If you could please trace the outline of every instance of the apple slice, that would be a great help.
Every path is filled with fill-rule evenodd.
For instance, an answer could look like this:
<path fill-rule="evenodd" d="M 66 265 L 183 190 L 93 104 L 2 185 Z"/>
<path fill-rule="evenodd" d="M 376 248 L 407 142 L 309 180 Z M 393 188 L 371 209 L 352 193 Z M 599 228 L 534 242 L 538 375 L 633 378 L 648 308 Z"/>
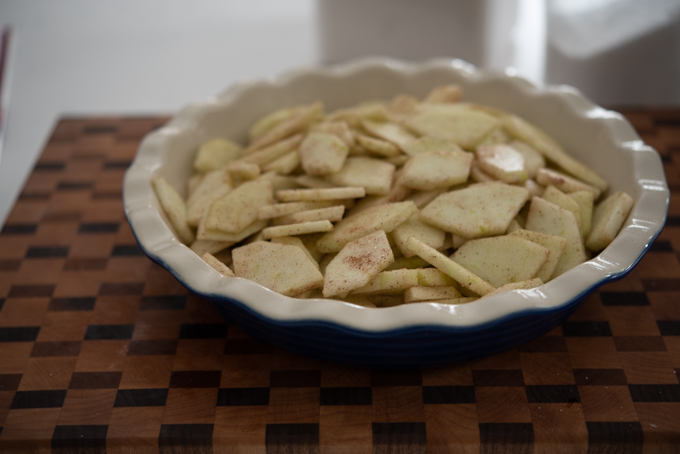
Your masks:
<path fill-rule="evenodd" d="M 462 286 L 479 295 L 484 295 L 496 289 L 491 284 L 483 279 L 460 264 L 432 248 L 421 242 L 414 237 L 410 237 L 407 243 L 407 247 L 415 254 L 419 256 L 435 267 L 455 280 Z"/>
<path fill-rule="evenodd" d="M 225 264 L 208 252 L 205 252 L 201 257 L 204 261 L 214 269 L 220 273 L 226 276 L 233 277 L 235 276 L 232 270 Z"/>
<path fill-rule="evenodd" d="M 547 248 L 541 245 L 519 237 L 519 236 L 505 236 L 471 240 L 462 245 L 450 258 L 455 261 L 495 287 L 499 287 L 508 283 L 527 280 L 535 277 L 551 252 Z"/>
<path fill-rule="evenodd" d="M 478 142 L 498 126 L 499 120 L 494 116 L 465 104 L 435 103 L 418 105 L 415 111 L 406 121 L 407 128 L 415 132 L 420 136 L 428 136 L 436 139 L 451 140 L 466 150 L 472 150 Z"/>
<path fill-rule="evenodd" d="M 362 121 L 362 126 L 369 134 L 392 143 L 401 148 L 406 144 L 416 139 L 417 138 L 403 128 L 398 124 L 390 122 L 378 122 L 367 120 Z"/>
<path fill-rule="evenodd" d="M 416 213 L 407 220 L 392 231 L 391 235 L 397 246 L 404 256 L 408 258 L 413 256 L 406 245 L 409 237 L 413 236 L 429 246 L 435 249 L 439 250 L 443 248 L 446 232 L 421 221 Z"/>
<path fill-rule="evenodd" d="M 523 155 L 512 147 L 504 144 L 496 144 L 477 147 L 476 152 L 477 162 L 481 170 L 494 178 L 509 184 L 522 183 L 526 181 L 528 176 Z"/>
<path fill-rule="evenodd" d="M 212 229 L 206 229 L 205 224 L 205 217 L 199 225 L 197 231 L 197 238 L 200 240 L 205 240 L 229 242 L 237 243 L 259 232 L 268 225 L 268 220 L 257 220 L 240 231 L 235 233 L 231 233 Z"/>
<path fill-rule="evenodd" d="M 388 194 L 391 188 L 395 169 L 395 165 L 380 159 L 369 158 L 369 157 L 356 156 L 347 158 L 342 168 L 335 173 L 328 174 L 325 178 L 332 183 L 338 186 L 349 187 L 363 187 L 368 195 L 384 195 Z"/>
<path fill-rule="evenodd" d="M 395 257 L 395 261 L 386 268 L 385 271 L 400 269 L 416 269 L 428 266 L 430 265 L 418 256 L 408 257 L 402 256 L 400 257 Z"/>
<path fill-rule="evenodd" d="M 309 291 L 323 286 L 324 277 L 305 253 L 298 247 L 293 245 L 272 243 L 263 241 L 257 241 L 247 245 L 235 248 L 232 252 L 234 272 L 236 276 L 252 280 L 274 291 L 287 296 L 297 296 Z"/>
<path fill-rule="evenodd" d="M 317 260 L 316 260 L 300 238 L 293 236 L 278 236 L 280 237 L 275 237 L 270 240 L 271 243 L 286 244 L 295 246 L 301 249 L 308 257 L 318 270 L 319 266 Z"/>
<path fill-rule="evenodd" d="M 586 190 L 592 192 L 595 200 L 599 197 L 602 191 L 596 187 L 569 176 L 561 172 L 552 169 L 542 168 L 536 172 L 536 182 L 544 186 L 554 186 L 564 192 L 569 193 L 582 190 Z"/>
<path fill-rule="evenodd" d="M 541 245 L 547 248 L 551 252 L 543 265 L 536 275 L 539 278 L 544 282 L 548 282 L 553 274 L 559 260 L 567 243 L 566 239 L 562 237 L 534 231 L 521 229 L 511 232 L 509 236 L 517 236 Z"/>
<path fill-rule="evenodd" d="M 409 201 L 413 201 L 419 209 L 421 209 L 432 201 L 437 197 L 447 191 L 440 189 L 439 190 L 425 191 L 418 191 L 406 196 L 404 200 Z"/>
<path fill-rule="evenodd" d="M 428 136 L 424 136 L 407 143 L 402 147 L 403 151 L 409 156 L 414 156 L 421 153 L 432 151 L 463 151 L 456 142 L 449 140 L 435 138 Z"/>
<path fill-rule="evenodd" d="M 577 191 L 567 194 L 579 205 L 579 213 L 581 230 L 583 238 L 588 238 L 592 227 L 592 218 L 594 206 L 594 194 L 588 191 L 583 190 L 581 191 Z"/>
<path fill-rule="evenodd" d="M 267 227 L 262 230 L 262 238 L 266 240 L 280 236 L 295 236 L 323 232 L 330 232 L 333 228 L 333 224 L 327 220 L 322 220 L 320 221 L 313 221 Z"/>
<path fill-rule="evenodd" d="M 356 139 L 359 144 L 360 145 L 370 152 L 385 157 L 396 156 L 401 154 L 401 150 L 396 146 L 390 142 L 366 135 L 358 135 Z"/>
<path fill-rule="evenodd" d="M 300 166 L 301 160 L 299 152 L 297 150 L 293 150 L 270 162 L 263 166 L 262 170 L 266 172 L 272 171 L 282 175 L 287 175 L 291 173 Z"/>
<path fill-rule="evenodd" d="M 188 198 L 186 203 L 187 209 L 187 222 L 193 226 L 198 226 L 206 211 L 214 201 L 228 194 L 233 188 L 232 180 L 228 172 L 223 169 L 208 172 L 204 177 L 196 186 Z"/>
<path fill-rule="evenodd" d="M 420 153 L 410 158 L 404 166 L 400 182 L 405 186 L 416 190 L 427 191 L 447 188 L 467 181 L 470 171 L 470 167 L 474 156 L 469 152 L 455 151 L 431 151 Z"/>
<path fill-rule="evenodd" d="M 187 211 L 185 202 L 176 190 L 161 176 L 157 175 L 153 175 L 151 182 L 163 210 L 182 243 L 189 245 L 194 242 L 195 238 L 194 233 L 187 222 Z"/>
<path fill-rule="evenodd" d="M 310 126 L 310 132 L 318 132 L 327 133 L 335 135 L 345 143 L 350 148 L 356 146 L 356 141 L 353 132 L 346 121 L 324 121 Z"/>
<path fill-rule="evenodd" d="M 472 184 L 466 188 L 442 194 L 422 209 L 420 213 L 420 219 L 442 230 L 470 239 L 499 235 L 505 233 L 510 223 L 522 207 L 528 198 L 529 193 L 527 189 L 498 182 Z"/>
<path fill-rule="evenodd" d="M 354 295 L 361 294 L 367 295 L 382 294 L 398 294 L 414 286 L 418 286 L 418 270 L 414 269 L 396 269 L 398 270 L 383 271 L 379 273 L 364 286 L 354 289 L 349 293 Z"/>
<path fill-rule="evenodd" d="M 259 178 L 244 183 L 224 196 L 214 201 L 207 211 L 205 225 L 206 230 L 215 230 L 230 233 L 237 233 L 258 220 L 258 211 L 261 206 L 273 204 L 273 191 L 271 179 L 265 178 Z"/>
<path fill-rule="evenodd" d="M 536 231 L 566 238 L 567 242 L 564 250 L 557 264 L 554 272 L 551 278 L 555 278 L 586 260 L 586 253 L 578 223 L 574 214 L 570 211 L 560 207 L 539 197 L 534 197 L 531 203 L 525 226 L 526 230 Z"/>
<path fill-rule="evenodd" d="M 300 133 L 276 142 L 264 148 L 247 152 L 239 161 L 256 164 L 260 166 L 264 166 L 285 155 L 296 148 L 300 144 L 304 137 L 304 135 Z"/>
<path fill-rule="evenodd" d="M 197 255 L 201 256 L 205 253 L 215 254 L 233 245 L 233 242 L 218 241 L 210 240 L 205 240 L 197 239 L 192 243 L 190 247 Z"/>
<path fill-rule="evenodd" d="M 418 285 L 428 287 L 454 286 L 458 283 L 453 278 L 436 268 L 420 268 L 418 271 Z M 428 262 L 424 262 L 428 265 Z"/>
<path fill-rule="evenodd" d="M 424 101 L 426 103 L 454 103 L 458 101 L 462 95 L 462 89 L 459 85 L 452 84 L 448 85 L 444 85 L 438 86 L 432 89 L 425 98 Z"/>
<path fill-rule="evenodd" d="M 308 175 L 324 175 L 337 172 L 342 168 L 349 151 L 349 146 L 334 134 L 318 132 L 310 132 L 302 142 L 299 147 L 299 151 L 302 167 Z"/>
<path fill-rule="evenodd" d="M 463 295 L 453 286 L 430 287 L 414 286 L 405 290 L 404 295 L 404 302 L 407 303 L 438 300 L 452 298 L 459 298 Z"/>
<path fill-rule="evenodd" d="M 384 103 L 377 101 L 368 101 L 355 106 L 338 110 L 331 113 L 327 116 L 327 120 L 332 121 L 344 121 L 352 128 L 361 128 L 361 123 L 365 120 L 383 122 L 388 120 L 388 113 Z"/>
<path fill-rule="evenodd" d="M 257 120 L 249 130 L 249 137 L 251 143 L 268 131 L 290 117 L 298 107 L 285 107 L 269 113 Z"/>
<path fill-rule="evenodd" d="M 417 208 L 413 202 L 396 202 L 396 203 L 374 206 L 354 215 L 346 217 L 337 223 L 332 230 L 319 239 L 317 245 L 320 251 L 326 253 L 336 252 L 342 249 L 346 244 L 376 231 L 381 230 L 386 233 L 392 232 L 395 228 L 403 223 L 412 215 L 417 212 Z"/>
<path fill-rule="evenodd" d="M 524 281 L 508 283 L 498 288 L 494 291 L 484 296 L 484 297 L 488 297 L 494 295 L 514 290 L 525 290 L 535 288 L 545 283 L 538 277 Z"/>
<path fill-rule="evenodd" d="M 247 152 L 268 146 L 304 130 L 310 124 L 323 118 L 324 112 L 323 104 L 317 101 L 316 103 L 296 108 L 291 115 L 262 134 L 248 147 Z"/>
<path fill-rule="evenodd" d="M 367 193 L 363 187 L 334 187 L 330 188 L 296 189 L 279 190 L 275 193 L 278 200 L 283 202 L 310 201 L 323 201 L 349 199 L 364 197 Z"/>
<path fill-rule="evenodd" d="M 297 223 L 318 221 L 327 220 L 332 222 L 336 222 L 342 219 L 345 208 L 343 205 L 338 205 L 329 207 L 299 212 L 275 218 L 272 222 L 273 226 L 280 225 L 293 224 Z"/>
<path fill-rule="evenodd" d="M 600 251 L 610 244 L 616 236 L 621 228 L 634 204 L 634 199 L 622 191 L 617 191 L 598 204 L 595 208 L 593 212 L 592 228 L 585 245 L 592 251 Z"/>
<path fill-rule="evenodd" d="M 325 208 L 335 205 L 333 201 L 305 201 L 301 202 L 292 202 L 261 206 L 258 210 L 258 219 L 262 220 L 275 218 L 289 215 L 300 212 Z"/>
<path fill-rule="evenodd" d="M 449 298 L 441 299 L 426 301 L 419 301 L 416 303 L 431 303 L 451 305 L 468 304 L 481 298 L 477 297 L 460 297 L 458 298 Z"/>
<path fill-rule="evenodd" d="M 533 179 L 539 169 L 544 168 L 546 165 L 545 158 L 537 151 L 532 147 L 526 143 L 518 140 L 512 140 L 507 144 L 510 146 L 521 154 L 524 159 L 524 167 L 528 178 Z"/>
<path fill-rule="evenodd" d="M 546 200 L 572 212 L 574 215 L 579 225 L 579 229 L 582 230 L 580 221 L 581 217 L 580 207 L 576 201 L 560 190 L 553 186 L 548 186 L 540 197 Z"/>
<path fill-rule="evenodd" d="M 347 243 L 326 267 L 323 288 L 324 297 L 346 294 L 350 291 L 365 285 L 382 270 L 395 260 L 385 232 L 380 230 Z"/>
<path fill-rule="evenodd" d="M 200 146 L 194 162 L 194 167 L 198 172 L 205 173 L 222 168 L 223 166 L 239 157 L 243 150 L 241 146 L 231 141 L 221 138 L 215 138 L 204 143 Z"/>
<path fill-rule="evenodd" d="M 559 166 L 571 175 L 603 191 L 607 189 L 608 183 L 589 167 L 574 158 L 565 152 L 561 146 L 550 137 L 538 128 L 532 124 L 515 115 L 504 115 L 503 121 L 503 125 L 508 133 L 520 140 L 526 142 L 545 157 Z"/>

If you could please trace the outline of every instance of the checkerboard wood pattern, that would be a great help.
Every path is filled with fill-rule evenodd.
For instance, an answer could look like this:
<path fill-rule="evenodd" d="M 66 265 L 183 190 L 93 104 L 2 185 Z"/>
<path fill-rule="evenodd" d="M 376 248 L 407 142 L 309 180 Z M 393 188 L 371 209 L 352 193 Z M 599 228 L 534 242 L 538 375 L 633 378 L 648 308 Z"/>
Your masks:
<path fill-rule="evenodd" d="M 258 341 L 222 320 L 208 302 L 188 293 L 170 274 L 141 254 L 123 214 L 120 183 L 143 135 L 165 122 L 168 118 L 66 118 L 59 122 L 0 235 L 0 452 L 192 452 L 267 453 L 612 452 L 680 452 L 680 202 L 672 198 L 667 226 L 639 265 L 625 278 L 595 292 L 565 324 L 527 345 L 492 357 L 437 369 L 386 371 L 356 368 L 299 357 Z M 624 112 L 647 142 L 661 153 L 672 192 L 680 192 L 680 110 L 629 109 Z"/>

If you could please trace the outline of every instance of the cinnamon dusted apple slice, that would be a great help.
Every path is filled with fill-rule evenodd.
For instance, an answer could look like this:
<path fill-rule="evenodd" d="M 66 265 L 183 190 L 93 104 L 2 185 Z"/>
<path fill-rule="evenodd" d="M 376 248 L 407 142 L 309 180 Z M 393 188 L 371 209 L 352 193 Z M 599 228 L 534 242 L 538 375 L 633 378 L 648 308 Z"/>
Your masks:
<path fill-rule="evenodd" d="M 270 240 L 271 243 L 286 244 L 295 246 L 299 248 L 307 255 L 310 260 L 315 266 L 318 270 L 319 266 L 317 261 L 308 249 L 300 238 L 293 236 L 278 236 L 280 237 L 275 237 Z"/>
<path fill-rule="evenodd" d="M 478 295 L 484 295 L 491 292 L 496 289 L 491 284 L 455 261 L 447 257 L 441 253 L 421 242 L 414 237 L 410 237 L 407 243 L 407 247 L 415 254 L 419 256 L 438 269 L 452 278 L 462 286 Z"/>
<path fill-rule="evenodd" d="M 323 276 L 307 255 L 298 247 L 293 245 L 273 243 L 262 241 L 258 241 L 234 249 L 232 252 L 234 272 L 236 276 L 252 280 L 276 292 L 293 297 L 301 295 L 311 290 L 322 287 L 323 283 Z"/>
<path fill-rule="evenodd" d="M 537 151 L 532 147 L 526 143 L 518 140 L 513 140 L 507 144 L 520 153 L 524 159 L 524 167 L 527 174 L 528 178 L 532 179 L 534 178 L 538 170 L 546 166 L 545 158 Z"/>
<path fill-rule="evenodd" d="M 331 297 L 337 295 L 344 295 L 357 288 L 364 286 L 382 270 L 395 260 L 385 232 L 380 230 L 361 237 L 353 241 L 348 242 L 330 262 L 326 268 L 323 289 L 323 297 Z"/>
<path fill-rule="evenodd" d="M 552 185 L 564 192 L 569 193 L 582 190 L 586 190 L 592 192 L 595 200 L 601 195 L 601 190 L 595 186 L 591 185 L 558 171 L 546 168 L 540 168 L 536 174 L 536 182 L 544 186 L 548 186 Z"/>
<path fill-rule="evenodd" d="M 257 220 L 240 231 L 235 233 L 231 233 L 213 229 L 206 229 L 205 224 L 205 217 L 199 225 L 197 231 L 197 240 L 204 240 L 237 243 L 259 232 L 268 226 L 268 220 Z"/>
<path fill-rule="evenodd" d="M 430 103 L 455 103 L 461 98 L 462 94 L 462 89 L 459 85 L 452 84 L 448 85 L 444 85 L 438 86 L 432 89 L 425 98 L 423 102 Z"/>
<path fill-rule="evenodd" d="M 350 148 L 356 146 L 356 140 L 351 129 L 346 121 L 322 121 L 322 122 L 315 124 L 310 127 L 310 132 L 321 132 L 335 135 L 345 143 Z"/>
<path fill-rule="evenodd" d="M 420 268 L 418 271 L 418 285 L 426 287 L 455 286 L 457 283 L 452 277 L 436 268 Z"/>
<path fill-rule="evenodd" d="M 579 207 L 579 215 L 582 235 L 585 239 L 589 236 L 592 225 L 592 218 L 594 206 L 594 194 L 588 191 L 583 190 L 581 191 L 577 191 L 567 194 L 575 201 L 576 201 Z"/>
<path fill-rule="evenodd" d="M 401 148 L 406 144 L 416 139 L 417 138 L 398 124 L 390 122 L 379 122 L 364 120 L 362 123 L 362 127 L 369 133 L 374 136 L 392 143 Z"/>
<path fill-rule="evenodd" d="M 327 220 L 323 220 L 319 221 L 313 221 L 267 227 L 262 230 L 262 236 L 264 240 L 282 236 L 294 236 L 331 231 L 333 228 L 333 224 Z"/>
<path fill-rule="evenodd" d="M 250 142 L 254 142 L 256 139 L 282 122 L 288 119 L 299 107 L 285 107 L 271 112 L 262 117 L 253 124 L 249 130 L 249 136 Z"/>
<path fill-rule="evenodd" d="M 451 140 L 463 148 L 470 150 L 483 138 L 499 125 L 499 121 L 495 116 L 467 104 L 457 103 L 423 103 L 416 108 L 414 113 L 410 115 L 406 122 L 406 127 L 421 136 L 428 136 L 436 139 Z"/>
<path fill-rule="evenodd" d="M 551 252 L 536 276 L 544 282 L 548 282 L 553 274 L 559 260 L 567 243 L 566 239 L 562 237 L 534 231 L 520 229 L 508 234 L 511 236 L 517 236 L 541 245 L 547 248 Z"/>
<path fill-rule="evenodd" d="M 466 188 L 449 192 L 439 196 L 420 211 L 420 219 L 442 230 L 470 239 L 499 235 L 505 233 L 511 221 L 517 214 L 524 204 L 528 197 L 529 191 L 524 188 L 497 182 L 474 184 Z"/>
<path fill-rule="evenodd" d="M 418 269 L 396 269 L 398 270 L 383 271 L 379 273 L 365 285 L 351 291 L 351 293 L 356 295 L 361 294 L 367 295 L 386 294 L 399 294 L 410 288 L 418 285 Z"/>
<path fill-rule="evenodd" d="M 299 151 L 302 167 L 308 175 L 324 175 L 337 172 L 342 168 L 349 151 L 349 146 L 345 143 L 337 136 L 333 134 L 320 132 L 310 132 L 300 145 Z"/>
<path fill-rule="evenodd" d="M 239 161 L 256 164 L 260 166 L 264 166 L 285 155 L 296 148 L 304 138 L 304 135 L 300 133 L 273 143 L 261 149 L 254 151 L 247 151 L 244 156 L 239 159 Z"/>
<path fill-rule="evenodd" d="M 244 183 L 224 196 L 214 201 L 205 215 L 205 229 L 231 233 L 237 233 L 258 220 L 258 211 L 261 206 L 273 204 L 273 190 L 271 180 L 263 177 Z"/>
<path fill-rule="evenodd" d="M 208 172 L 197 185 L 191 193 L 186 202 L 187 210 L 187 222 L 193 226 L 198 226 L 207 209 L 209 208 L 213 201 L 223 197 L 233 189 L 233 185 L 231 177 L 229 173 L 223 169 Z"/>
<path fill-rule="evenodd" d="M 515 290 L 525 290 L 535 288 L 545 283 L 539 278 L 534 278 L 525 281 L 515 282 L 506 284 L 498 288 L 494 291 L 484 296 L 486 297 L 505 292 Z"/>
<path fill-rule="evenodd" d="M 457 143 L 450 140 L 440 139 L 428 136 L 422 136 L 417 139 L 407 143 L 402 147 L 403 151 L 409 156 L 415 156 L 421 153 L 432 151 L 463 151 Z"/>
<path fill-rule="evenodd" d="M 388 233 L 392 231 L 404 222 L 412 215 L 417 212 L 417 208 L 413 202 L 398 202 L 389 204 L 375 206 L 343 219 L 336 224 L 333 229 L 318 240 L 317 245 L 320 251 L 326 253 L 336 252 L 342 249 L 344 245 L 348 243 L 378 230 Z"/>
<path fill-rule="evenodd" d="M 341 220 L 343 216 L 345 208 L 343 204 L 334 206 L 299 212 L 279 217 L 273 219 L 272 224 L 275 225 L 282 225 L 325 220 L 336 222 Z"/>
<path fill-rule="evenodd" d="M 463 295 L 453 286 L 428 287 L 418 286 L 414 286 L 404 291 L 404 302 L 408 303 L 424 301 L 431 301 L 452 298 L 459 298 Z"/>
<path fill-rule="evenodd" d="M 491 145 L 481 146 L 476 149 L 477 162 L 481 170 L 494 178 L 509 184 L 522 183 L 526 181 L 528 176 L 525 166 L 525 161 L 523 155 L 512 147 L 504 144 Z"/>
<path fill-rule="evenodd" d="M 194 242 L 195 237 L 194 233 L 187 222 L 187 211 L 185 202 L 179 194 L 162 176 L 154 175 L 151 181 L 162 208 L 178 235 L 181 241 L 185 244 L 190 244 Z"/>
<path fill-rule="evenodd" d="M 585 245 L 592 251 L 598 251 L 603 249 L 611 243 L 618 233 L 626 219 L 634 203 L 634 199 L 624 192 L 618 191 L 608 197 L 597 205 L 593 212 L 592 228 Z"/>
<path fill-rule="evenodd" d="M 531 203 L 525 226 L 526 230 L 536 231 L 566 238 L 567 242 L 564 250 L 557 264 L 554 272 L 551 278 L 554 278 L 585 261 L 587 257 L 579 226 L 574 213 L 558 206 L 539 197 L 534 197 Z"/>
<path fill-rule="evenodd" d="M 208 252 L 206 252 L 200 256 L 204 261 L 214 269 L 220 273 L 226 276 L 234 277 L 235 276 L 232 270 L 225 264 Z"/>
<path fill-rule="evenodd" d="M 332 187 L 330 188 L 295 189 L 280 190 L 276 192 L 276 196 L 279 201 L 285 202 L 308 201 L 317 201 L 338 200 L 364 197 L 367 193 L 363 187 Z"/>
<path fill-rule="evenodd" d="M 595 187 L 602 191 L 607 189 L 608 183 L 593 170 L 570 155 L 566 153 L 562 147 L 550 137 L 537 127 L 525 120 L 515 115 L 509 114 L 504 116 L 503 121 L 503 125 L 507 132 L 514 137 L 527 143 L 545 157 L 556 164 L 561 168 L 571 175 L 586 183 Z M 541 183 L 546 185 L 549 183 Z"/>
<path fill-rule="evenodd" d="M 292 113 L 282 121 L 278 123 L 259 136 L 250 145 L 246 151 L 248 152 L 262 148 L 275 143 L 292 135 L 304 130 L 310 124 L 324 117 L 324 105 L 320 102 L 319 102 L 294 109 Z"/>
<path fill-rule="evenodd" d="M 471 153 L 458 150 L 443 151 L 431 151 L 420 153 L 410 158 L 404 166 L 400 184 L 412 189 L 424 191 L 443 189 L 466 182 L 468 178 L 473 157 Z"/>
<path fill-rule="evenodd" d="M 522 281 L 534 278 L 551 253 L 546 247 L 517 236 L 506 236 L 470 240 L 463 245 L 450 257 L 455 261 L 495 287 L 499 287 L 508 283 Z"/>
<path fill-rule="evenodd" d="M 205 253 L 215 254 L 222 251 L 227 248 L 233 245 L 233 242 L 218 241 L 210 240 L 204 240 L 198 239 L 192 243 L 190 247 L 197 255 L 201 256 Z"/>
<path fill-rule="evenodd" d="M 215 138 L 204 143 L 200 146 L 194 162 L 194 168 L 199 172 L 204 173 L 219 169 L 228 163 L 234 160 L 240 156 L 243 150 L 241 146 L 231 141 L 221 138 Z"/>
<path fill-rule="evenodd" d="M 405 257 L 412 257 L 411 251 L 406 246 L 409 237 L 414 236 L 429 246 L 438 250 L 442 249 L 444 244 L 446 233 L 442 230 L 425 223 L 420 220 L 417 214 L 413 214 L 409 219 L 393 230 L 391 235 L 399 250 L 403 253 Z"/>
<path fill-rule="evenodd" d="M 581 223 L 581 211 L 577 202 L 566 194 L 553 186 L 548 186 L 540 197 L 563 208 L 573 213 L 579 226 L 579 228 L 582 232 Z"/>
<path fill-rule="evenodd" d="M 347 158 L 342 168 L 338 172 L 326 175 L 327 180 L 336 185 L 346 187 L 363 187 L 368 195 L 385 195 L 389 193 L 391 188 L 395 171 L 395 165 L 380 159 L 358 156 Z"/>
<path fill-rule="evenodd" d="M 396 156 L 402 153 L 399 148 L 390 142 L 366 135 L 357 135 L 357 142 L 364 148 L 370 152 L 385 157 Z"/>

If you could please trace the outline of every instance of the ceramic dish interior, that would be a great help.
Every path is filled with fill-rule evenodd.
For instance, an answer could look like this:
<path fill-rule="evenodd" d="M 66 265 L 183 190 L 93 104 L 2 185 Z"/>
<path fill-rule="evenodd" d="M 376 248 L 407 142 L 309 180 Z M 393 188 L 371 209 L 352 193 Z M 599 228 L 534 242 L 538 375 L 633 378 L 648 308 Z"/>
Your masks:
<path fill-rule="evenodd" d="M 658 152 L 645 145 L 628 122 L 619 114 L 593 104 L 573 88 L 564 86 L 539 88 L 508 70 L 504 72 L 485 72 L 459 60 L 435 60 L 414 64 L 374 57 L 329 68 L 310 68 L 294 71 L 276 79 L 238 83 L 211 100 L 186 106 L 167 125 L 145 137 L 124 181 L 124 202 L 127 218 L 142 249 L 153 260 L 165 267 L 190 290 L 212 301 L 229 322 L 235 323 L 251 334 L 278 346 L 318 358 L 374 367 L 420 367 L 462 361 L 508 349 L 539 336 L 561 323 L 575 310 L 582 299 L 603 284 L 622 277 L 635 266 L 664 225 L 670 196 Z M 158 203 L 150 183 L 152 174 L 162 174 L 183 196 L 197 146 L 208 139 L 222 136 L 244 144 L 248 127 L 261 116 L 277 108 L 322 100 L 327 112 L 371 99 L 388 99 L 400 92 L 422 97 L 435 85 L 455 83 L 463 87 L 465 100 L 496 107 L 518 114 L 548 132 L 570 153 L 599 172 L 611 184 L 611 190 L 622 190 L 634 197 L 636 204 L 615 241 L 597 256 L 538 288 L 496 295 L 469 304 L 452 306 L 429 303 L 410 304 L 389 308 L 364 308 L 333 300 L 288 298 L 245 279 L 224 277 L 203 262 L 196 254 L 178 241 Z"/>

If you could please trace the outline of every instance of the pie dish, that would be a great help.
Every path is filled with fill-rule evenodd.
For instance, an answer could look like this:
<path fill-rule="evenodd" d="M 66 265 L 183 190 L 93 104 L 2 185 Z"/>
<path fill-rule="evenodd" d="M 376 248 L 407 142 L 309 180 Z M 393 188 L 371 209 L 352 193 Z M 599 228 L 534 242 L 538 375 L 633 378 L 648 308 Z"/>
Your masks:
<path fill-rule="evenodd" d="M 319 359 L 370 367 L 401 368 L 436 366 L 474 359 L 516 347 L 555 328 L 573 313 L 585 297 L 604 284 L 625 276 L 638 262 L 664 226 L 669 202 L 669 192 L 658 152 L 645 144 L 622 115 L 595 105 L 571 86 L 539 87 L 522 78 L 510 69 L 498 72 L 480 70 L 458 59 L 438 59 L 413 64 L 384 58 L 368 58 L 331 67 L 313 67 L 295 70 L 274 79 L 237 83 L 214 98 L 186 106 L 168 124 L 145 137 L 125 178 L 123 192 L 126 216 L 141 248 L 151 259 L 165 268 L 190 290 L 211 302 L 225 319 L 255 337 L 282 348 Z M 616 240 L 595 257 L 536 289 L 511 291 L 462 305 L 419 303 L 386 308 L 366 308 L 328 299 L 296 299 L 277 294 L 254 282 L 221 275 L 177 239 L 156 198 L 150 181 L 155 173 L 161 175 L 182 194 L 199 144 L 218 135 L 245 144 L 248 127 L 264 114 L 285 106 L 322 101 L 328 111 L 370 99 L 388 99 L 401 92 L 423 97 L 434 86 L 452 83 L 461 85 L 466 100 L 504 109 L 531 121 L 556 139 L 568 152 L 594 169 L 610 183 L 610 191 L 623 190 L 635 199 L 635 204 Z"/>

